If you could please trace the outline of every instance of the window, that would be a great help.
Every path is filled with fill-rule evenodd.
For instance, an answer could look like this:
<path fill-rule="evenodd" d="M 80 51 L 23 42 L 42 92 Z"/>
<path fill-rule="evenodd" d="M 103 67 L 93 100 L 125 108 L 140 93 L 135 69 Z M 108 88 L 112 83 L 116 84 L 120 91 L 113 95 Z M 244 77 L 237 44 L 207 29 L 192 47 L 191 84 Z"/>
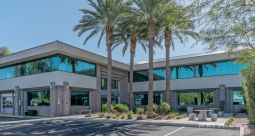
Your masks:
<path fill-rule="evenodd" d="M 12 108 L 13 106 L 13 102 L 12 104 L 13 99 L 12 101 L 12 96 L 4 96 L 6 97 L 2 97 L 3 108 Z"/>
<path fill-rule="evenodd" d="M 35 91 L 31 92 L 27 92 L 28 104 L 28 106 L 50 106 L 50 91 Z"/>
<path fill-rule="evenodd" d="M 179 105 L 208 105 L 213 104 L 213 92 L 211 91 L 204 91 L 202 92 L 189 92 L 179 93 L 178 101 Z"/>
<path fill-rule="evenodd" d="M 234 89 L 233 92 L 233 104 L 236 105 L 244 105 L 245 103 L 242 89 Z"/>
<path fill-rule="evenodd" d="M 177 71 L 178 75 L 177 79 L 188 78 L 193 78 L 194 76 L 194 66 L 179 66 L 181 67 L 177 67 L 175 68 L 179 71 L 178 72 Z"/>
<path fill-rule="evenodd" d="M 62 71 L 67 72 L 80 74 L 90 76 L 96 76 L 96 66 L 95 64 L 83 61 L 73 58 L 62 55 L 56 55 L 47 58 L 43 58 L 36 60 L 31 61 L 6 67 L 0 68 L 0 79 L 4 79 L 30 75 L 42 73 L 56 71 Z"/>
<path fill-rule="evenodd" d="M 148 104 L 148 93 L 146 92 L 138 92 L 134 93 L 134 102 L 136 106 L 143 106 Z M 153 95 L 153 103 L 157 104 L 158 106 L 161 102 L 162 104 L 163 98 L 163 93 L 161 92 L 154 92 Z"/>
<path fill-rule="evenodd" d="M 88 92 L 78 91 L 71 91 L 71 105 L 74 106 L 89 106 L 89 94 Z"/>
<path fill-rule="evenodd" d="M 218 62 L 207 64 L 200 64 L 196 66 L 196 77 L 203 77 L 214 76 L 227 75 L 236 74 L 240 74 L 240 72 L 244 66 L 244 65 L 236 63 L 237 62 L 231 61 L 227 61 L 225 62 Z"/>
<path fill-rule="evenodd" d="M 119 87 L 120 84 L 120 81 L 118 80 L 114 80 L 113 78 L 112 83 L 112 89 L 120 89 L 120 85 Z M 106 90 L 107 88 L 107 78 L 101 78 L 101 88 L 102 90 Z"/>
<path fill-rule="evenodd" d="M 112 96 L 111 99 L 111 103 L 114 104 L 118 104 L 119 102 L 119 98 L 115 96 Z M 101 105 L 104 104 L 108 103 L 107 102 L 107 98 L 106 97 L 102 97 L 101 100 Z"/>
<path fill-rule="evenodd" d="M 236 63 L 235 61 L 227 61 L 225 62 L 218 62 L 207 64 L 203 64 L 191 65 L 181 66 L 171 67 L 171 78 L 172 80 L 177 79 L 192 78 L 199 77 L 218 76 L 223 75 L 227 75 L 240 74 L 240 72 L 245 66 L 246 65 Z M 134 76 L 133 81 L 136 82 L 143 82 L 148 81 L 148 74 L 149 76 L 148 70 L 144 70 L 140 71 L 134 71 Z M 154 81 L 157 80 L 165 80 L 166 78 L 166 70 L 165 68 L 162 68 L 158 69 L 154 69 L 153 73 L 154 75 Z"/>
<path fill-rule="evenodd" d="M 154 81 L 159 80 L 165 80 L 166 78 L 166 69 L 157 69 L 153 70 L 153 75 Z"/>

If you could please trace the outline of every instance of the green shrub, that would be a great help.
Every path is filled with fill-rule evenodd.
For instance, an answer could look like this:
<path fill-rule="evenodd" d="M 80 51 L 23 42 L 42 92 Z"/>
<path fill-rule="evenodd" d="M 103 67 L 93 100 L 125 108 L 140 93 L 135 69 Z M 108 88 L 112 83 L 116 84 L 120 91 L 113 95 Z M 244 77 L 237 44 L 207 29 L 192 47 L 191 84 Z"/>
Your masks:
<path fill-rule="evenodd" d="M 25 114 L 29 116 L 37 116 L 38 113 L 37 110 L 27 110 L 27 112 Z"/>
<path fill-rule="evenodd" d="M 153 111 L 158 114 L 159 114 L 160 110 L 159 112 L 159 106 L 157 104 L 153 104 Z"/>
<path fill-rule="evenodd" d="M 103 104 L 101 108 L 102 108 L 102 112 L 104 112 L 104 114 L 107 110 L 107 104 Z M 111 105 L 111 112 L 114 112 L 114 107 L 115 106 Z"/>
<path fill-rule="evenodd" d="M 160 108 L 160 113 L 164 115 L 166 115 L 170 110 L 170 105 L 167 103 L 166 102 L 162 102 L 159 107 L 160 107 L 159 110 Z"/>
<path fill-rule="evenodd" d="M 117 104 L 113 106 L 115 108 L 113 109 L 121 113 L 127 113 L 129 110 L 128 106 L 124 104 Z"/>
<path fill-rule="evenodd" d="M 140 108 L 136 108 L 136 114 L 142 115 L 142 113 L 143 115 L 145 111 L 144 108 L 138 107 Z"/>
<path fill-rule="evenodd" d="M 102 112 L 104 112 L 105 113 L 107 109 L 107 105 L 105 104 L 103 104 L 102 107 Z"/>
<path fill-rule="evenodd" d="M 225 122 L 225 126 L 229 126 L 233 124 L 234 122 L 234 118 L 232 117 Z"/>
<path fill-rule="evenodd" d="M 187 116 L 187 114 L 186 113 L 176 112 L 172 112 L 174 111 L 170 112 L 169 113 L 167 117 L 167 119 L 180 119 L 188 117 Z"/>
<path fill-rule="evenodd" d="M 128 120 L 129 119 L 133 119 L 133 112 L 131 111 L 129 111 L 127 115 Z"/>

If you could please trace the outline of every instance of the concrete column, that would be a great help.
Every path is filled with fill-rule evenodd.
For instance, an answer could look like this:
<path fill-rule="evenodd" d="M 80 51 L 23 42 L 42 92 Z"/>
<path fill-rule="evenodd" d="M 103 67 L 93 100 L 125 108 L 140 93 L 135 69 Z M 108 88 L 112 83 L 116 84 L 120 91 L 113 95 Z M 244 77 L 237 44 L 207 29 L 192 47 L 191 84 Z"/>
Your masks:
<path fill-rule="evenodd" d="M 226 102 L 225 104 L 226 112 L 230 113 L 233 112 L 233 108 L 232 97 L 233 95 L 230 89 L 231 88 L 226 88 L 226 98 L 225 96 Z"/>
<path fill-rule="evenodd" d="M 20 91 L 19 86 L 16 86 L 14 90 L 15 97 L 14 98 L 14 114 L 17 116 L 21 115 L 20 114 L 20 108 L 21 104 L 20 99 Z"/>
<path fill-rule="evenodd" d="M 123 90 L 120 91 L 123 91 L 123 95 L 122 98 L 123 98 L 122 102 L 125 103 L 129 103 L 129 82 L 128 75 L 129 77 L 128 73 L 125 73 L 125 76 L 123 80 L 122 79 Z M 131 103 L 133 103 L 134 106 L 134 101 Z M 134 100 L 134 98 L 132 99 Z"/>
<path fill-rule="evenodd" d="M 100 96 L 101 88 L 101 68 L 99 64 L 97 64 L 96 72 L 97 80 L 97 86 L 96 90 L 93 91 L 95 91 L 95 95 L 94 98 L 96 101 L 97 102 L 93 104 L 94 106 L 92 107 L 95 107 L 91 110 L 94 112 L 101 111 L 101 94 Z"/>
<path fill-rule="evenodd" d="M 213 104 L 215 108 L 218 108 L 220 105 L 219 106 L 220 102 L 219 93 L 220 89 L 217 89 L 213 90 Z"/>
<path fill-rule="evenodd" d="M 63 115 L 70 115 L 71 101 L 71 92 L 69 87 L 69 83 L 68 82 L 64 82 L 63 85 L 63 99 L 62 97 L 63 101 L 63 104 L 62 102 L 63 108 Z"/>
<path fill-rule="evenodd" d="M 13 105 L 12 107 L 13 113 L 11 114 L 15 115 L 15 92 L 12 93 Z M 2 111 L 1 110 L 1 106 L 0 109 L 0 114 Z M 1 97 L 1 92 L 0 94 L 0 99 Z"/>
<path fill-rule="evenodd" d="M 26 102 L 25 104 L 24 91 L 25 90 L 20 90 L 20 113 L 21 111 L 20 115 L 24 116 L 25 114 L 25 107 L 27 104 Z"/>
<path fill-rule="evenodd" d="M 50 85 L 50 116 L 52 117 L 56 116 L 56 107 L 57 109 L 56 104 L 56 100 L 57 102 L 56 97 L 57 99 L 56 94 L 57 89 L 55 83 L 56 82 L 51 82 Z"/>
<path fill-rule="evenodd" d="M 219 106 L 221 109 L 222 110 L 226 111 L 226 89 L 225 85 L 220 85 L 219 88 Z"/>

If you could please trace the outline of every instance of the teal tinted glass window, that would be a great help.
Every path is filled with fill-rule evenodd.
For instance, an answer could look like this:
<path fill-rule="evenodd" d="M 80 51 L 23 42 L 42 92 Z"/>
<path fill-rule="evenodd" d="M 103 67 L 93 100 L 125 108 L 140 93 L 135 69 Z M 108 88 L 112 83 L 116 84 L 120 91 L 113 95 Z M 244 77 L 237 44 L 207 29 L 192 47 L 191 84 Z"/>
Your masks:
<path fill-rule="evenodd" d="M 245 103 L 244 99 L 244 95 L 242 89 L 234 89 L 233 92 L 233 104 L 236 105 L 244 105 Z"/>
<path fill-rule="evenodd" d="M 179 66 L 181 67 L 176 67 L 176 68 L 178 71 L 178 78 L 177 76 L 178 79 L 187 78 L 193 78 L 194 76 L 194 69 L 195 71 L 194 66 Z"/>
<path fill-rule="evenodd" d="M 135 92 L 134 95 L 134 104 L 137 106 L 144 106 L 148 104 L 148 93 L 146 92 Z M 162 103 L 163 99 L 163 92 L 153 92 L 153 103 L 159 105 Z"/>
<path fill-rule="evenodd" d="M 69 57 L 62 55 L 56 55 L 46 58 L 44 58 L 31 61 L 18 64 L 11 66 L 0 68 L 0 79 L 4 79 L 30 75 L 42 73 L 56 71 L 63 71 L 67 72 L 80 74 L 90 76 L 96 76 L 96 66 L 95 64 L 79 60 Z"/>
<path fill-rule="evenodd" d="M 171 70 L 171 78 L 172 80 L 177 79 L 178 75 L 176 67 L 172 67 Z"/>
<path fill-rule="evenodd" d="M 196 72 L 196 77 L 201 77 L 216 76 L 225 75 L 240 74 L 240 72 L 244 66 L 244 65 L 236 63 L 237 62 L 232 61 L 229 61 L 225 62 L 220 62 L 205 64 L 200 64 L 195 67 L 197 67 Z"/>
<path fill-rule="evenodd" d="M 154 70 L 153 71 L 153 76 L 154 80 L 165 80 L 166 78 L 166 69 L 156 69 Z"/>
<path fill-rule="evenodd" d="M 76 73 L 79 74 L 91 76 L 95 76 L 96 75 L 96 71 L 95 68 L 96 70 L 96 65 L 82 61 L 77 61 L 76 69 Z"/>

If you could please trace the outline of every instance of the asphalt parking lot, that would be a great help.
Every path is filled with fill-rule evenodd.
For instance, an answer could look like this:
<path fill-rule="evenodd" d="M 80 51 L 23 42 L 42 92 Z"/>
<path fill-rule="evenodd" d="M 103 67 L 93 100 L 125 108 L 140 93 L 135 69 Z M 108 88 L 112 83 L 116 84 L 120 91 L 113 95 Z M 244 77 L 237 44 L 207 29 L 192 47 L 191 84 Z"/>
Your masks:
<path fill-rule="evenodd" d="M 31 118 L 27 117 L 23 118 L 19 117 L 10 117 L 4 116 L 0 116 L 0 122 L 12 121 L 25 120 L 31 119 L 35 119 L 36 118 Z"/>
<path fill-rule="evenodd" d="M 59 136 L 239 136 L 239 130 L 222 129 L 202 128 L 196 128 L 181 126 L 180 127 L 174 126 L 166 126 L 152 125 L 138 124 L 134 123 L 132 124 L 128 123 L 112 122 L 107 122 L 99 121 L 101 122 L 90 120 L 77 120 L 71 119 L 69 120 L 64 120 L 44 121 L 33 123 L 19 124 L 8 126 L 0 126 L 0 135 L 3 136 L 7 135 L 10 136 L 18 136 L 37 135 L 41 135 L 46 136 L 50 135 Z"/>

